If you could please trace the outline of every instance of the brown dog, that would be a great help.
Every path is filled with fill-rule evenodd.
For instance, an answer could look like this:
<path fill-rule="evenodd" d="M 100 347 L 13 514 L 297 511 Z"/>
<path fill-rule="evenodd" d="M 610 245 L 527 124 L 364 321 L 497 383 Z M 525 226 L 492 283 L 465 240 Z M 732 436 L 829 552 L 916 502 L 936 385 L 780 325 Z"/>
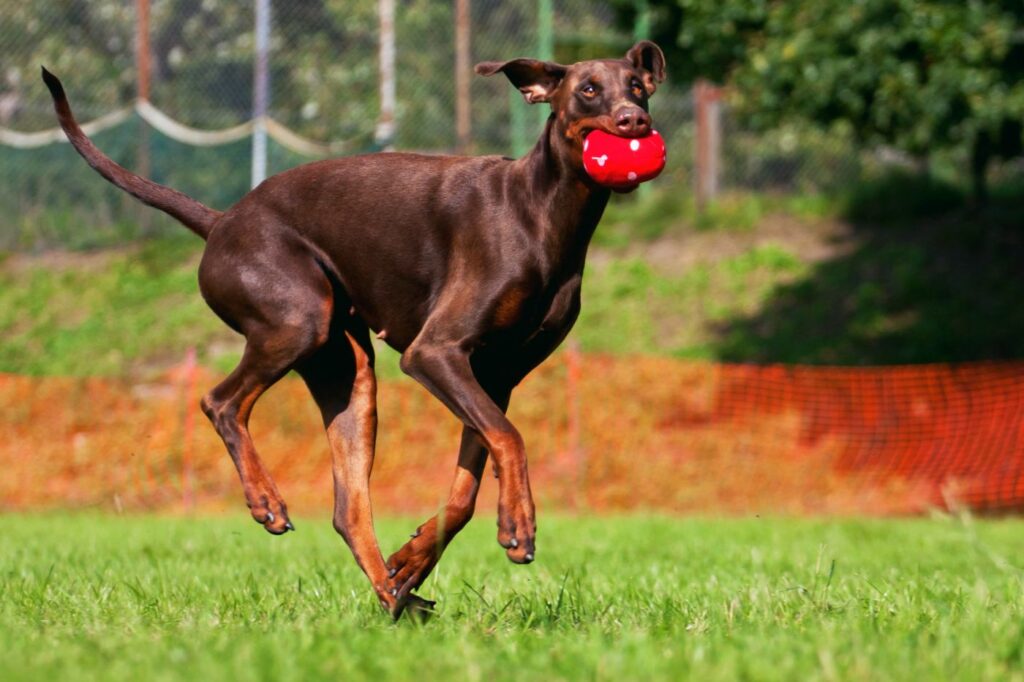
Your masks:
<path fill-rule="evenodd" d="M 346 541 L 384 607 L 397 619 L 406 607 L 427 608 L 433 604 L 411 594 L 428 576 L 444 548 L 471 517 L 488 452 L 492 454 L 499 479 L 498 540 L 514 563 L 533 561 L 536 526 L 523 440 L 505 414 L 512 389 L 559 345 L 577 319 L 585 254 L 610 192 L 592 182 L 582 168 L 582 140 L 591 129 L 637 138 L 651 130 L 647 102 L 664 76 L 664 55 L 655 44 L 642 40 L 621 59 L 584 61 L 570 66 L 528 59 L 477 64 L 478 75 L 505 74 L 530 103 L 550 102 L 552 113 L 535 148 L 523 158 L 429 156 L 399 153 L 372 154 L 310 163 L 269 178 L 223 214 L 118 166 L 91 143 L 75 121 L 58 78 L 43 70 L 61 125 L 75 148 L 106 179 L 148 204 L 168 213 L 208 241 L 199 270 L 199 287 L 212 310 L 247 340 L 239 367 L 203 398 L 201 406 L 222 438 L 236 466 L 253 518 L 274 535 L 293 529 L 283 500 L 257 455 L 246 426 L 254 404 L 262 393 L 293 368 L 303 377 L 321 411 L 332 451 L 335 486 L 334 526 Z M 374 533 L 368 487 L 376 439 L 376 387 L 371 329 L 401 354 L 401 368 L 442 401 L 464 424 L 456 473 L 445 510 L 419 527 L 411 540 L 384 562 Z"/>

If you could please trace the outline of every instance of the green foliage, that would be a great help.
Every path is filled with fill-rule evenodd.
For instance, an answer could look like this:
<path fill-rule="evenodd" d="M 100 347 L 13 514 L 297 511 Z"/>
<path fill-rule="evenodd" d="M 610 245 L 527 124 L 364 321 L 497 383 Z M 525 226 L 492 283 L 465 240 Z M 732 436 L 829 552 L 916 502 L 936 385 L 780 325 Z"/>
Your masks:
<path fill-rule="evenodd" d="M 956 217 L 908 222 L 902 216 L 907 207 L 899 200 L 898 183 L 864 192 L 852 211 L 861 216 L 847 251 L 807 269 L 800 278 L 778 285 L 758 311 L 725 319 L 718 327 L 717 357 L 727 360 L 825 364 L 888 364 L 1018 358 L 1024 356 L 1024 305 L 1017 285 L 1022 257 L 1020 236 L 1024 213 L 1020 204 L 999 205 L 983 212 L 953 212 Z M 914 207 L 918 211 L 932 211 L 961 202 L 963 196 L 943 185 L 910 185 L 935 202 Z"/>
<path fill-rule="evenodd" d="M 891 145 L 920 157 L 953 145 L 973 150 L 975 182 L 982 180 L 990 157 L 1021 154 L 1024 113 L 1024 45 L 1021 39 L 1024 4 L 998 1 L 889 0 L 769 2 L 765 0 L 727 0 L 715 4 L 691 0 L 655 0 L 660 10 L 657 35 L 672 46 L 674 78 L 706 77 L 733 85 L 732 99 L 750 124 L 761 130 L 801 121 L 844 126 L 862 142 Z"/>
<path fill-rule="evenodd" d="M 996 134 L 1006 122 L 1024 119 L 1024 57 L 1017 36 L 1024 12 L 1020 3 L 978 2 L 955 3 L 921 0 L 867 0 L 863 2 L 816 2 L 774 3 L 758 43 L 749 47 L 746 60 L 734 73 L 740 103 L 751 112 L 751 120 L 763 128 L 792 116 L 827 122 L 844 121 L 868 142 L 892 144 L 915 154 L 923 154 L 937 146 L 952 143 L 971 143 L 981 130 Z"/>
<path fill-rule="evenodd" d="M 310 520 L 298 511 L 299 532 L 272 539 L 239 512 L 230 518 L 175 518 L 48 515 L 5 517 L 5 542 L 0 557 L 0 663 L 6 680 L 231 680 L 254 677 L 281 680 L 338 679 L 441 680 L 676 680 L 915 679 L 1020 680 L 1023 608 L 1020 552 L 1021 522 L 932 520 L 816 521 L 786 519 L 708 520 L 639 517 L 543 518 L 538 562 L 526 568 L 510 564 L 494 541 L 493 522 L 474 521 L 452 545 L 422 591 L 439 602 L 438 615 L 426 624 L 388 622 L 327 518 Z M 386 550 L 403 541 L 416 521 L 384 519 L 377 523 Z"/>
<path fill-rule="evenodd" d="M 966 197 L 962 188 L 933 176 L 895 169 L 877 177 L 868 179 L 854 185 L 842 198 L 844 216 L 856 221 L 885 222 L 908 222 L 918 219 L 947 214 L 966 205 Z"/>

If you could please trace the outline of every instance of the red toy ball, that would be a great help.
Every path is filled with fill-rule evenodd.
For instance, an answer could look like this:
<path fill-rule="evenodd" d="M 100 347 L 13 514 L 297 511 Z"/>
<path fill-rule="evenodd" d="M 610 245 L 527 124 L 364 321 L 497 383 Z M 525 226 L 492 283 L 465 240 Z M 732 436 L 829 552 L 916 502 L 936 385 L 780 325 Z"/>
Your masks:
<path fill-rule="evenodd" d="M 583 158 L 584 168 L 590 177 L 599 184 L 617 190 L 628 190 L 659 175 L 665 166 L 666 152 L 663 139 L 657 131 L 652 131 L 649 135 L 639 138 L 626 138 L 610 134 L 601 130 L 594 130 L 585 137 L 583 145 Z"/>

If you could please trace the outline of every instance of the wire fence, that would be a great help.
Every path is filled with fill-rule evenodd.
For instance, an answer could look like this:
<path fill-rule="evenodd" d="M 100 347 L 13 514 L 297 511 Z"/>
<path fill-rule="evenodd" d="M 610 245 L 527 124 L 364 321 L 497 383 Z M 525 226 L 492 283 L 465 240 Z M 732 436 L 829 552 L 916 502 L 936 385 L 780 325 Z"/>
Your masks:
<path fill-rule="evenodd" d="M 607 511 L 632 509 L 725 514 L 914 514 L 940 509 L 1003 513 L 1024 511 L 1024 364 L 1015 362 L 877 367 L 753 366 L 658 358 L 582 355 L 569 347 L 527 379 L 511 401 L 510 416 L 527 441 L 533 490 L 545 508 Z M 244 509 L 236 473 L 213 429 L 199 413 L 199 395 L 217 380 L 190 357 L 159 380 L 141 386 L 115 379 L 0 375 L 0 510 L 89 507 L 103 509 Z M 460 424 L 442 405 L 409 380 L 384 380 L 379 391 L 380 428 L 372 484 L 377 510 L 417 514 L 436 509 L 445 499 L 459 442 Z M 292 509 L 330 510 L 332 487 L 328 449 L 316 408 L 301 380 L 288 377 L 257 405 L 252 426 L 256 446 Z M 494 509 L 496 484 L 484 483 L 481 509 Z"/>
<path fill-rule="evenodd" d="M 11 217 L 0 227 L 0 250 L 93 247 L 160 233 L 171 223 L 134 204 L 95 176 L 65 143 L 42 144 L 39 133 L 56 125 L 48 94 L 39 79 L 39 65 L 46 65 L 64 80 L 77 116 L 84 122 L 108 117 L 94 134 L 95 142 L 119 163 L 222 209 L 235 201 L 251 186 L 252 134 L 258 125 L 267 124 L 267 172 L 274 173 L 320 156 L 378 150 L 384 144 L 405 151 L 521 154 L 539 133 L 545 112 L 528 106 L 504 79 L 469 78 L 467 116 L 459 123 L 460 29 L 468 42 L 468 65 L 485 59 L 546 55 L 563 62 L 621 54 L 643 33 L 643 4 L 584 0 L 28 0 L 0 5 L 0 211 Z M 716 152 L 715 187 L 810 191 L 845 181 L 860 170 L 858 151 L 845 138 L 797 129 L 753 134 L 739 127 L 726 106 L 721 107 L 720 142 Z M 657 182 L 693 188 L 698 133 L 691 87 L 665 84 L 651 101 L 657 127 L 669 142 L 669 171 Z M 256 6 L 265 1 L 270 7 L 266 118 L 254 117 Z M 393 28 L 394 112 L 382 87 L 389 25 Z M 381 136 L 382 121 L 394 126 Z"/>

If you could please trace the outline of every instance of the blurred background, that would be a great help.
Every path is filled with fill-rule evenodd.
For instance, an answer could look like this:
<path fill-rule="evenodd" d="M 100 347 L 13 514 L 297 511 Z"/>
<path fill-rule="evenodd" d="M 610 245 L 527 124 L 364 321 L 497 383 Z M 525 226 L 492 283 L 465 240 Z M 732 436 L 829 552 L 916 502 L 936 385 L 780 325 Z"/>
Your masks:
<path fill-rule="evenodd" d="M 721 513 L 911 513 L 957 506 L 1004 512 L 1024 508 L 1024 301 L 1020 284 L 1024 247 L 1024 6 L 1020 2 L 683 0 L 403 0 L 59 0 L 0 4 L 0 377 L 0 509 L 62 507 L 190 509 L 239 504 L 241 497 L 230 462 L 197 408 L 199 399 L 238 359 L 242 343 L 204 307 L 194 279 L 202 244 L 181 227 L 107 185 L 63 142 L 38 71 L 42 63 L 62 78 L 80 122 L 91 122 L 94 142 L 122 164 L 223 210 L 263 177 L 315 158 L 388 149 L 519 155 L 537 138 L 547 110 L 528 106 L 504 79 L 472 77 L 475 61 L 530 56 L 565 62 L 623 54 L 639 38 L 654 39 L 666 52 L 669 79 L 651 100 L 655 123 L 670 145 L 665 174 L 632 195 L 615 197 L 594 240 L 584 290 L 583 314 L 569 341 L 513 398 L 512 415 L 526 436 L 537 495 L 547 505 L 572 509 L 651 509 Z M 381 349 L 381 437 L 374 492 L 383 509 L 405 512 L 433 508 L 445 495 L 460 430 L 453 417 L 398 371 L 394 353 Z M 287 378 L 261 401 L 252 420 L 255 439 L 290 504 L 330 505 L 330 472 L 318 415 L 300 382 Z"/>

